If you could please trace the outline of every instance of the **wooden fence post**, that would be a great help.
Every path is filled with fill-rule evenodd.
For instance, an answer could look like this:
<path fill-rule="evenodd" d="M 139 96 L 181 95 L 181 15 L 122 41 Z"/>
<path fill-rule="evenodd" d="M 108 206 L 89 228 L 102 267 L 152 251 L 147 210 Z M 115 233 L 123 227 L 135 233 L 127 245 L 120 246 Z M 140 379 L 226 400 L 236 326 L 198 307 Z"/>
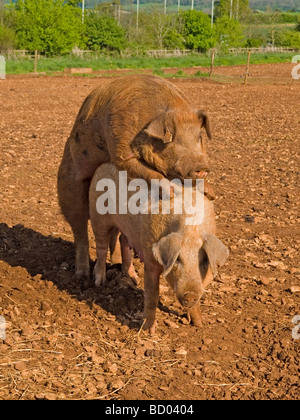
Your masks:
<path fill-rule="evenodd" d="M 244 85 L 246 85 L 248 81 L 249 74 L 250 64 L 251 51 L 249 50 L 248 49 L 248 53 L 247 66 L 245 76 Z"/>
<path fill-rule="evenodd" d="M 212 77 L 214 64 L 215 53 L 215 50 L 212 50 L 211 63 L 210 72 L 209 79 L 213 78 Z"/>
<path fill-rule="evenodd" d="M 34 73 L 37 73 L 37 66 L 38 56 L 38 52 L 39 51 L 35 50 L 34 63 Z"/>

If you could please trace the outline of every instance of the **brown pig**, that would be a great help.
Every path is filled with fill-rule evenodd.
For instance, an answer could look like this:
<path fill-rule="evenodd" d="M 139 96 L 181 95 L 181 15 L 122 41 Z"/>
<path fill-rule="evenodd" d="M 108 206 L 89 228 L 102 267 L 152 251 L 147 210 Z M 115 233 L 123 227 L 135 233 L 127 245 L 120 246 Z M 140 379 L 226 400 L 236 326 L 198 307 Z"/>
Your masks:
<path fill-rule="evenodd" d="M 90 216 L 96 242 L 97 260 L 94 271 L 95 285 L 99 286 L 106 281 L 106 259 L 111 231 L 117 227 L 121 233 L 122 271 L 127 274 L 132 269 L 131 256 L 131 247 L 144 263 L 144 287 L 145 291 L 144 310 L 144 329 L 155 332 L 155 314 L 159 296 L 159 278 L 162 273 L 174 291 L 181 304 L 188 312 L 188 317 L 196 325 L 201 326 L 200 299 L 207 285 L 217 274 L 218 267 L 223 265 L 228 255 L 228 248 L 215 236 L 216 230 L 215 216 L 213 203 L 202 193 L 203 215 L 199 224 L 187 224 L 187 213 L 184 208 L 182 212 L 172 213 L 175 205 L 171 196 L 170 212 L 163 213 L 162 211 L 151 213 L 151 204 L 152 192 L 146 191 L 146 199 L 139 212 L 130 210 L 129 204 L 133 197 L 133 189 L 128 187 L 127 198 L 127 211 L 124 211 L 124 203 L 119 194 L 126 188 L 120 178 L 120 173 L 113 164 L 104 164 L 97 169 L 91 183 L 90 190 Z M 116 195 L 114 201 L 110 195 L 109 188 L 105 191 L 103 186 L 103 181 L 111 183 L 105 184 L 108 188 L 112 183 L 111 192 Z M 115 203 L 112 207 L 103 209 L 103 203 Z M 162 206 L 162 199 L 158 202 Z M 98 191 L 104 191 L 101 195 Z"/>
<path fill-rule="evenodd" d="M 196 111 L 190 106 L 181 92 L 170 83 L 158 77 L 142 75 L 136 75 L 106 80 L 87 97 L 80 110 L 69 138 L 66 144 L 58 175 L 58 193 L 61 210 L 73 230 L 76 248 L 76 277 L 84 279 L 89 277 L 89 262 L 87 225 L 89 216 L 88 195 L 90 182 L 97 167 L 104 163 L 113 162 L 119 170 L 127 171 L 131 177 L 144 179 L 149 182 L 153 179 L 159 179 L 176 177 L 193 179 L 205 177 L 209 171 L 201 129 L 205 128 L 207 135 L 211 138 L 211 133 L 208 118 L 204 111 Z M 208 188 L 212 197 L 213 191 Z"/>

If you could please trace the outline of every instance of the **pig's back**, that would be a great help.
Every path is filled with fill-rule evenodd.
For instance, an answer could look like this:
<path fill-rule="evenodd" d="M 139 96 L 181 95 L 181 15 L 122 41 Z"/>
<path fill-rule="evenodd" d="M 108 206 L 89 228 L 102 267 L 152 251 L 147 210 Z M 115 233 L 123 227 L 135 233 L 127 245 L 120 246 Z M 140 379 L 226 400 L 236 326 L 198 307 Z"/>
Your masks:
<path fill-rule="evenodd" d="M 152 247 L 161 237 L 175 230 L 179 230 L 182 220 L 183 215 L 157 214 L 151 214 L 150 191 L 149 194 L 149 201 L 145 203 L 149 213 L 143 214 L 133 214 L 129 211 L 125 214 L 119 214 L 119 194 L 120 190 L 119 179 L 119 171 L 113 164 L 109 163 L 98 166 L 90 185 L 90 212 L 93 228 L 106 223 L 119 229 L 126 237 L 132 248 L 139 254 L 151 253 Z M 109 214 L 103 215 L 97 214 L 96 203 L 100 195 L 96 189 L 97 182 L 102 179 L 107 179 L 112 181 L 116 187 L 116 214 Z M 130 197 L 137 192 L 129 192 L 127 189 L 127 194 L 122 197 L 128 197 L 127 203 L 129 203 Z M 130 179 L 127 180 L 129 184 Z"/>
<path fill-rule="evenodd" d="M 178 108 L 187 108 L 188 104 L 182 92 L 170 83 L 158 77 L 145 75 L 138 75 L 136 76 L 128 76 L 106 81 L 94 90 L 86 99 L 78 115 L 78 120 L 83 121 L 96 119 L 104 124 L 108 124 L 113 135 L 119 138 L 129 135 L 131 140 L 151 121 L 161 113 L 169 109 Z"/>

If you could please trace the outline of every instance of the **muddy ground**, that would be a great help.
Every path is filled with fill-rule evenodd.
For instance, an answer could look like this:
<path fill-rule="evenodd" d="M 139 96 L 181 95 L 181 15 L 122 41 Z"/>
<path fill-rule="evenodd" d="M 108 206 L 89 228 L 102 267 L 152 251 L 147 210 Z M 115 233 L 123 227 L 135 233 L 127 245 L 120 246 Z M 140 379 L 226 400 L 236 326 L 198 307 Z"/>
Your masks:
<path fill-rule="evenodd" d="M 220 278 L 210 286 L 202 300 L 203 329 L 188 325 L 183 311 L 163 280 L 159 307 L 157 334 L 152 337 L 139 331 L 143 306 L 143 268 L 139 261 L 134 262 L 142 280 L 138 286 L 128 279 L 121 276 L 118 267 L 113 267 L 109 274 L 109 283 L 99 291 L 93 288 L 84 289 L 74 276 L 74 250 L 70 228 L 60 213 L 56 195 L 56 176 L 64 145 L 82 101 L 91 90 L 101 82 L 101 78 L 15 76 L 0 81 L 1 118 L 0 123 L 0 203 L 0 315 L 6 320 L 6 340 L 0 340 L 0 399 L 157 399 L 300 399 L 300 328 L 291 321 L 300 314 L 299 197 L 300 128 L 299 117 L 300 83 L 251 83 L 248 87 L 237 83 L 224 84 L 198 79 L 170 80 L 184 91 L 196 108 L 207 109 L 211 117 L 215 139 L 209 145 L 209 153 L 213 167 L 212 177 L 218 197 L 215 203 L 219 236 L 230 249 L 230 258 L 222 269 Z M 291 65 L 278 65 L 279 72 L 285 72 L 288 81 Z M 270 73 L 268 66 L 253 66 L 260 73 Z M 95 246 L 91 240 L 91 259 L 95 261 Z"/>

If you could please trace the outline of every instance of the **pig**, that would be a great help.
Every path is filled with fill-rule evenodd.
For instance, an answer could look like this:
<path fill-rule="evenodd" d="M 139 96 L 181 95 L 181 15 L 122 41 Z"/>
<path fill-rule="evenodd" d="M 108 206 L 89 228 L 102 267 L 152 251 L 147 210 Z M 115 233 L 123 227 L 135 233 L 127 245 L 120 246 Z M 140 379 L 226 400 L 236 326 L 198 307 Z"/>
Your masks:
<path fill-rule="evenodd" d="M 151 214 L 151 198 L 147 206 L 147 213 L 133 213 L 121 211 L 118 203 L 122 201 L 119 197 L 120 187 L 119 172 L 113 164 L 103 164 L 96 171 L 90 185 L 89 201 L 91 222 L 96 242 L 97 261 L 94 270 L 95 285 L 99 287 L 106 281 L 106 260 L 110 236 L 113 229 L 117 228 L 121 233 L 122 272 L 129 275 L 132 267 L 132 248 L 144 263 L 144 324 L 143 328 L 153 334 L 155 330 L 155 315 L 159 297 L 159 278 L 162 273 L 174 291 L 183 308 L 187 310 L 188 319 L 198 326 L 202 326 L 200 307 L 200 299 L 206 287 L 218 273 L 218 268 L 224 264 L 228 255 L 228 249 L 216 236 L 216 226 L 213 202 L 203 195 L 203 207 L 204 211 L 201 223 L 192 225 L 186 223 L 186 212 L 165 214 L 161 210 L 156 214 Z M 111 180 L 116 187 L 116 205 L 113 211 L 104 211 L 100 215 L 98 201 L 101 196 L 98 184 L 99 180 Z M 128 190 L 128 203 L 133 193 Z M 147 192 L 149 197 L 152 197 L 151 192 Z"/>
<path fill-rule="evenodd" d="M 170 83 L 158 77 L 146 75 L 135 75 L 106 80 L 86 98 L 78 114 L 69 138 L 66 143 L 58 174 L 57 184 L 59 204 L 64 216 L 72 228 L 76 249 L 76 277 L 80 279 L 88 279 L 90 273 L 89 264 L 89 245 L 87 228 L 89 216 L 88 193 L 91 180 L 97 167 L 104 163 L 112 162 L 120 170 L 126 170 L 131 176 L 147 180 L 177 177 L 197 179 L 206 177 L 210 169 L 206 154 L 205 140 L 202 136 L 202 128 L 206 130 L 207 137 L 212 138 L 208 115 L 203 111 L 194 110 L 180 91 Z M 214 196 L 212 187 L 206 181 L 206 193 L 213 200 Z"/>

